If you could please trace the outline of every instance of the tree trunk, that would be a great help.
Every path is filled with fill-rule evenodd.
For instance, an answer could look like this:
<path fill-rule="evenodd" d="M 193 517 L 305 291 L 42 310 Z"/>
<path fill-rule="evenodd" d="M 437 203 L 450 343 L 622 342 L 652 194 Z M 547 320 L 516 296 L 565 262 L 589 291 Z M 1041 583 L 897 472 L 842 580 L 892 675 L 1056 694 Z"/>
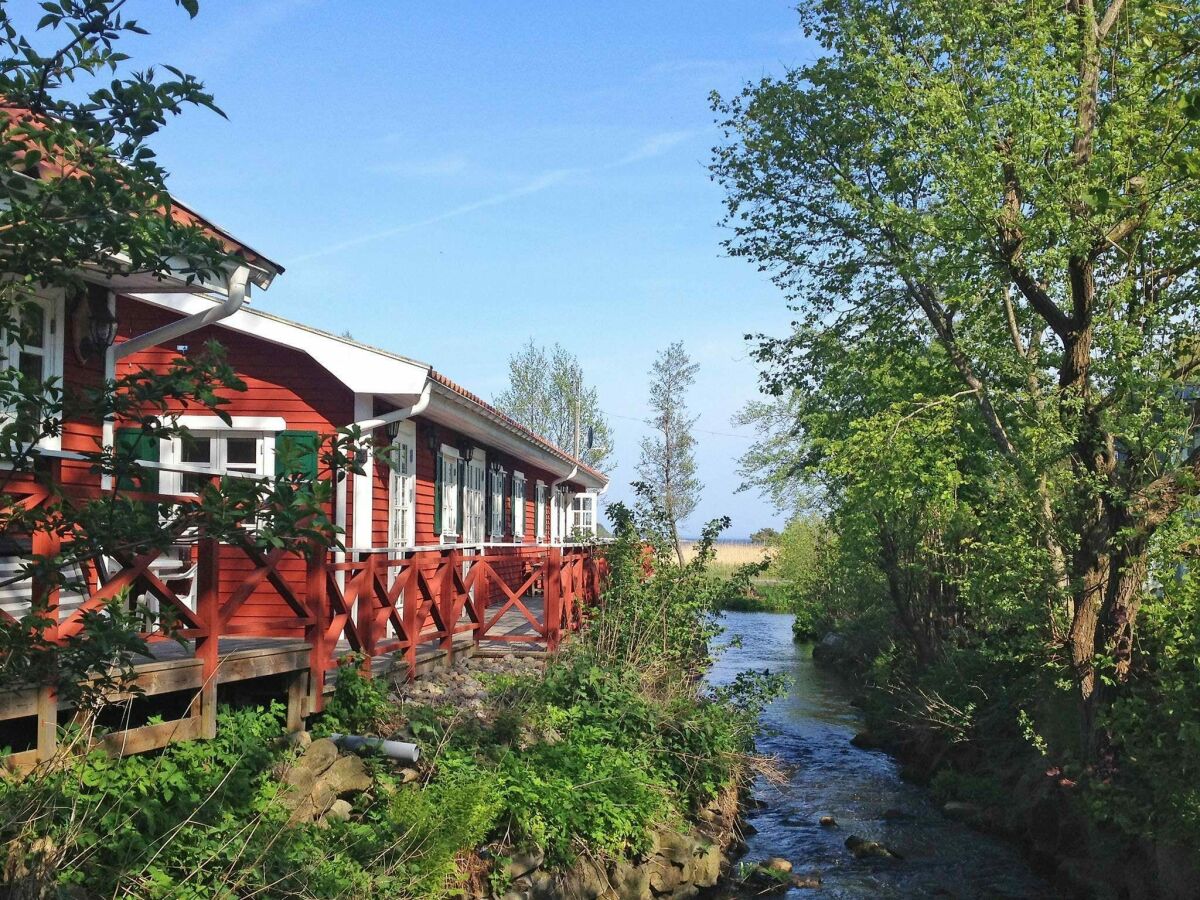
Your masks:
<path fill-rule="evenodd" d="M 1097 656 L 1113 660 L 1112 678 L 1123 680 L 1129 673 L 1136 619 L 1148 569 L 1148 546 L 1151 529 L 1130 521 L 1124 510 L 1105 508 L 1101 521 L 1086 533 L 1075 559 L 1082 574 L 1077 581 L 1074 614 L 1069 635 L 1069 645 L 1072 667 L 1076 679 L 1080 705 L 1080 751 L 1085 761 L 1094 762 L 1103 745 L 1099 724 L 1108 693 L 1096 670 Z M 1132 531 L 1130 538 L 1119 536 Z"/>

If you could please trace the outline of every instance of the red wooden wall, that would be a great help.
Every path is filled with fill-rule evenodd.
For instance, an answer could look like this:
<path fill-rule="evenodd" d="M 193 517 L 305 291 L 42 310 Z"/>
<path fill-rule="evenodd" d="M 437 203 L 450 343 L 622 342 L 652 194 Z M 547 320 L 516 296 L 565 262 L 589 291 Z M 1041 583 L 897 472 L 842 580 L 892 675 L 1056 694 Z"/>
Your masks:
<path fill-rule="evenodd" d="M 229 402 L 221 408 L 232 416 L 281 416 L 290 430 L 313 430 L 326 437 L 353 419 L 353 393 L 306 354 L 249 335 L 211 325 L 163 346 L 150 347 L 120 362 L 117 375 L 144 369 L 164 371 L 181 355 L 175 344 L 187 344 L 187 355 L 199 353 L 210 340 L 224 347 L 227 360 L 247 387 L 245 391 L 223 389 L 217 393 Z M 176 313 L 123 297 L 118 304 L 118 342 L 154 329 L 179 318 Z M 259 586 L 230 623 L 236 626 L 250 625 L 256 620 L 285 618 L 291 613 L 269 582 Z M 232 548 L 222 548 L 222 594 L 231 590 L 253 570 L 253 563 L 241 552 Z M 298 596 L 304 597 L 305 565 L 299 557 L 290 557 L 281 562 L 279 569 Z M 204 415 L 205 410 L 194 408 L 178 411 Z M 301 628 L 294 631 L 294 636 L 304 636 Z"/>

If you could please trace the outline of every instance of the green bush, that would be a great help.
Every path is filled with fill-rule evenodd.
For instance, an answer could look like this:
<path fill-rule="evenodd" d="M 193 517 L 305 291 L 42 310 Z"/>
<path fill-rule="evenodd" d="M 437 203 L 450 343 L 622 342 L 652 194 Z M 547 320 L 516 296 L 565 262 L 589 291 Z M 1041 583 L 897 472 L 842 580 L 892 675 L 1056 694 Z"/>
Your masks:
<path fill-rule="evenodd" d="M 57 884 L 81 886 L 94 895 L 151 898 L 223 898 L 239 896 L 364 897 L 382 893 L 407 897 L 443 897 L 454 890 L 459 878 L 457 858 L 462 849 L 477 846 L 496 820 L 496 798 L 489 779 L 449 776 L 424 789 L 395 784 L 385 772 L 376 773 L 377 783 L 391 792 L 390 800 L 374 803 L 364 794 L 360 820 L 317 825 L 288 823 L 289 813 L 274 800 L 280 788 L 270 771 L 288 755 L 282 748 L 281 708 L 221 710 L 216 739 L 175 744 L 159 753 L 114 759 L 98 752 L 23 780 L 0 781 L 0 841 L 29 849 L 25 866 L 36 871 L 39 854 Z"/>
<path fill-rule="evenodd" d="M 217 739 L 176 744 L 154 754 L 113 759 L 101 753 L 75 758 L 21 781 L 0 782 L 0 841 L 27 850 L 26 868 L 62 885 L 76 885 L 103 896 L 214 898 L 243 896 L 346 897 L 392 896 L 438 898 L 461 892 L 472 852 L 488 841 L 499 849 L 540 846 L 552 865 L 567 865 L 577 854 L 626 855 L 646 850 L 654 826 L 685 821 L 735 780 L 749 750 L 761 707 L 777 687 L 769 678 L 748 675 L 723 690 L 708 690 L 700 677 L 709 663 L 708 640 L 718 632 L 715 610 L 721 597 L 745 588 L 745 573 L 729 583 L 709 578 L 704 561 L 720 523 L 710 526 L 695 562 L 679 567 L 665 547 L 644 555 L 645 530 L 631 514 L 609 552 L 612 571 L 606 603 L 540 677 L 505 677 L 493 681 L 487 718 L 461 717 L 455 709 L 396 708 L 384 684 L 363 677 L 359 658 L 345 660 L 317 731 L 371 733 L 405 716 L 410 730 L 425 746 L 431 766 L 419 784 L 403 784 L 385 761 L 368 760 L 375 788 L 359 796 L 352 819 L 323 825 L 290 823 L 274 773 L 287 760 L 280 707 L 220 711 Z"/>
<path fill-rule="evenodd" d="M 552 864 L 567 865 L 583 847 L 592 853 L 625 855 L 646 849 L 651 827 L 663 822 L 679 822 L 701 808 L 732 782 L 750 747 L 759 711 L 776 686 L 761 676 L 744 678 L 728 689 L 707 694 L 696 689 L 660 695 L 648 689 L 633 667 L 599 661 L 587 647 L 578 647 L 548 666 L 544 678 L 504 679 L 492 694 L 496 713 L 490 725 L 451 726 L 436 738 L 448 745 L 437 761 L 437 779 L 471 777 L 495 782 L 496 830 L 518 846 L 541 846 Z"/>
<path fill-rule="evenodd" d="M 394 706 L 390 699 L 386 681 L 366 677 L 362 670 L 364 657 L 358 653 L 345 656 L 338 660 L 337 678 L 333 692 L 327 701 L 322 715 L 314 730 L 318 734 L 356 734 L 375 733 L 381 724 L 393 714 Z"/>

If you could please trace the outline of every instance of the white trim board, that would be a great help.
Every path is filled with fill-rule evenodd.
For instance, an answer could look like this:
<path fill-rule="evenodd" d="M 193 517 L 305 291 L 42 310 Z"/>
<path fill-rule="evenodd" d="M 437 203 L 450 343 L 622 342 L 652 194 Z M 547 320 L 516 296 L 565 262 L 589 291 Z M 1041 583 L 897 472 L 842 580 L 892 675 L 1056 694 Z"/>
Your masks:
<path fill-rule="evenodd" d="M 188 414 L 176 416 L 168 415 L 164 417 L 175 422 L 178 427 L 185 427 L 191 430 L 216 431 L 235 431 L 280 432 L 287 429 L 286 421 L 283 417 L 251 416 L 231 416 L 229 425 L 218 416 Z"/>

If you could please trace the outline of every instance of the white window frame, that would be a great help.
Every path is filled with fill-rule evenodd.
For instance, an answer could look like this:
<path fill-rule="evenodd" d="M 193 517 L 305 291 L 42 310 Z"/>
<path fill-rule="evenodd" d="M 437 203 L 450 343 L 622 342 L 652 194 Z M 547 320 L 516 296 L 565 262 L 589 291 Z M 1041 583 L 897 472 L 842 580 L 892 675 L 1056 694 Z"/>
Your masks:
<path fill-rule="evenodd" d="M 536 483 L 535 504 L 535 539 L 538 544 L 545 544 L 547 539 L 546 530 L 546 518 L 547 486 L 545 482 L 539 479 Z"/>
<path fill-rule="evenodd" d="M 389 479 L 388 517 L 389 529 L 389 546 L 407 548 L 415 545 L 415 496 L 416 436 L 414 422 L 401 422 L 392 443 L 394 457 Z"/>
<path fill-rule="evenodd" d="M 512 490 L 513 504 L 512 517 L 513 525 L 512 530 L 514 543 L 523 543 L 525 534 L 525 511 L 526 479 L 522 472 L 514 470 L 512 474 L 513 486 Z"/>
<path fill-rule="evenodd" d="M 597 494 L 588 492 L 583 492 L 574 495 L 571 502 L 570 526 L 571 526 L 570 534 L 573 535 L 580 531 L 586 532 L 595 537 L 596 531 L 596 520 Z M 586 510 L 581 507 L 577 507 L 577 504 L 586 504 Z M 582 521 L 585 514 L 588 520 L 586 524 Z"/>
<path fill-rule="evenodd" d="M 571 519 L 570 514 L 573 498 L 573 494 L 566 485 L 561 485 L 552 492 L 552 532 L 554 543 L 564 543 L 570 536 L 569 528 Z"/>
<path fill-rule="evenodd" d="M 485 500 L 487 487 L 487 475 L 486 454 L 476 447 L 467 463 L 465 469 L 465 481 L 462 487 L 463 493 L 463 508 L 465 520 L 463 531 L 464 543 L 482 544 L 485 540 L 486 532 Z"/>
<path fill-rule="evenodd" d="M 247 438 L 256 440 L 256 459 L 254 472 L 246 474 L 260 478 L 273 478 L 275 466 L 275 448 L 276 432 L 235 427 L 207 428 L 188 427 L 192 441 L 199 442 L 206 440 L 210 441 L 210 458 L 208 466 L 193 474 L 210 474 L 214 476 L 223 476 L 232 472 L 246 472 L 239 463 L 231 470 L 227 461 L 228 438 Z M 172 466 L 183 466 L 184 440 L 180 435 L 160 442 L 160 462 Z M 163 494 L 191 495 L 183 490 L 184 472 L 164 470 L 160 474 L 160 489 Z"/>
<path fill-rule="evenodd" d="M 43 333 L 44 341 L 39 351 L 43 359 L 43 382 L 55 378 L 62 382 L 64 370 L 65 340 L 65 293 L 61 288 L 50 291 L 33 294 L 29 298 L 43 310 Z M 7 332 L 0 332 L 0 356 L 6 368 L 14 367 L 18 364 L 21 347 Z M 35 446 L 44 450 L 61 450 L 61 434 L 40 439 Z"/>
<path fill-rule="evenodd" d="M 461 490 L 459 471 L 460 454 L 457 448 L 442 443 L 439 451 L 442 458 L 442 475 L 440 488 L 441 500 L 441 532 L 439 539 L 441 543 L 455 543 L 458 536 L 458 516 L 459 494 Z"/>
<path fill-rule="evenodd" d="M 488 526 L 488 534 L 492 541 L 502 540 L 504 533 L 504 489 L 506 470 L 497 464 L 493 464 L 488 470 L 488 488 L 491 505 Z"/>

